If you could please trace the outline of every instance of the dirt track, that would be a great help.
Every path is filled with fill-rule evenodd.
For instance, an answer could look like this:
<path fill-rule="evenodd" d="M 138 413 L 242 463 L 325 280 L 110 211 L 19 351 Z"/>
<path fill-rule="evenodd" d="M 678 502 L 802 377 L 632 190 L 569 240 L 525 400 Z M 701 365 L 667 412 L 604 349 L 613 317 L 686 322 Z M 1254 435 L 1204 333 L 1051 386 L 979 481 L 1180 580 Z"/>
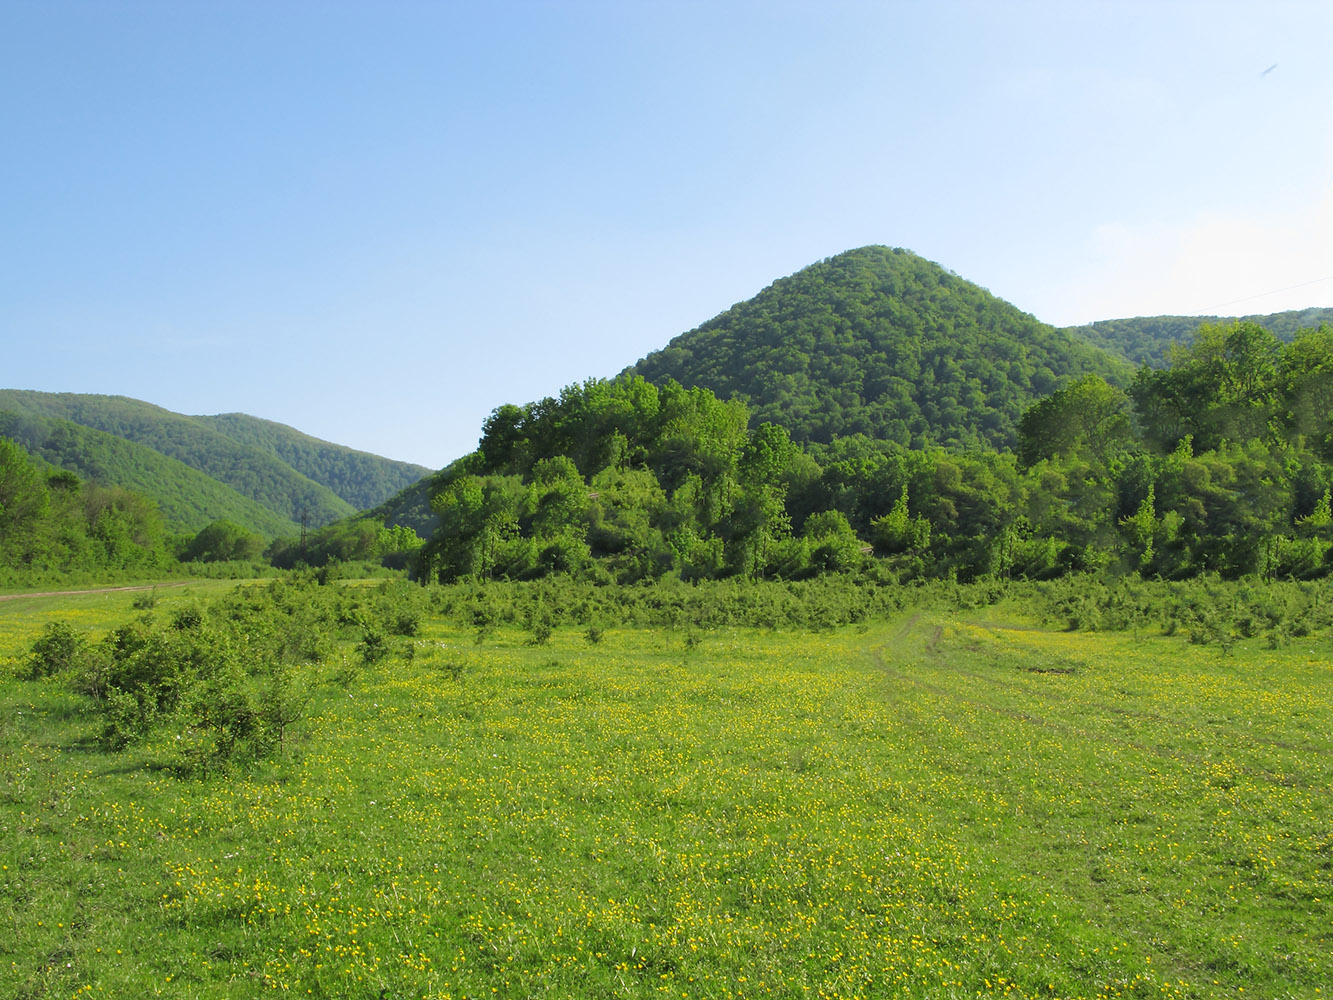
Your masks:
<path fill-rule="evenodd" d="M 78 590 L 53 591 L 0 595 L 0 601 L 6 601 L 27 598 L 33 598 L 80 595 L 116 592 L 148 590 L 159 588 L 186 586 L 191 581 L 173 581 L 168 583 L 108 587 Z"/>

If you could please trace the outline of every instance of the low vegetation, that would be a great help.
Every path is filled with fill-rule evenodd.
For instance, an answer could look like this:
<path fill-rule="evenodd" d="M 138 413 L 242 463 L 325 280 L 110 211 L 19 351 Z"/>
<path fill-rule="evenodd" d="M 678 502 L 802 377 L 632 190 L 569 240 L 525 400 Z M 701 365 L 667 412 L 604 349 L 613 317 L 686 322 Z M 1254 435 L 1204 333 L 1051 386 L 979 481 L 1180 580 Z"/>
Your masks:
<path fill-rule="evenodd" d="M 567 995 L 702 996 L 1318 997 L 1333 973 L 1329 892 L 1329 596 L 1323 584 L 1106 584 L 1096 579 L 893 588 L 859 586 L 847 579 L 608 588 L 565 581 L 421 588 L 401 582 L 321 584 L 311 575 L 273 582 L 0 603 L 0 648 L 12 678 L 0 685 L 0 978 L 16 996 L 127 995 L 224 996 L 272 990 L 349 998 Z M 1191 630 L 1206 611 L 1218 617 L 1196 640 Z"/>

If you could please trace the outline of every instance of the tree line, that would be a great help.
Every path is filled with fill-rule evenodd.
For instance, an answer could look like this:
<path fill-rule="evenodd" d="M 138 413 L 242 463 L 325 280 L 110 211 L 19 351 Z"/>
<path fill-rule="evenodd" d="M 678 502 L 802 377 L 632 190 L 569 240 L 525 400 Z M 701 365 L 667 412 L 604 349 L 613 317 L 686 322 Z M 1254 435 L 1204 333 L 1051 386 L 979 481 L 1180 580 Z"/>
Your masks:
<path fill-rule="evenodd" d="M 362 516 L 275 542 L 223 518 L 192 535 L 169 534 L 153 503 L 127 490 L 86 482 L 35 459 L 15 442 L 0 438 L 0 570 L 14 582 L 35 572 L 160 573 L 184 561 L 287 568 L 361 562 L 409 569 L 420 581 L 491 581 L 563 576 L 604 584 L 679 579 L 799 579 L 831 573 L 855 573 L 868 581 L 1046 579 L 1083 571 L 1179 580 L 1205 574 L 1306 580 L 1326 576 L 1333 567 L 1333 334 L 1327 327 L 1303 331 L 1284 344 L 1254 322 L 1204 325 L 1189 345 L 1174 347 L 1164 368 L 1141 367 L 1124 390 L 1093 373 L 1069 382 L 1022 412 L 1015 450 L 918 448 L 857 434 L 801 445 L 778 423 L 756 421 L 747 403 L 669 380 L 659 386 L 635 374 L 569 386 L 556 397 L 496 409 L 484 424 L 478 449 L 434 478 L 437 529 L 424 545 L 414 531 Z"/>
<path fill-rule="evenodd" d="M 403 569 L 422 540 L 410 529 L 362 519 L 345 520 L 308 533 L 308 537 L 271 539 L 223 516 L 194 533 L 171 532 L 154 500 L 122 487 L 85 480 L 36 458 L 16 441 L 0 435 L 0 583 L 25 584 L 41 579 L 162 575 L 179 571 L 183 562 L 191 564 L 191 573 L 222 571 L 252 577 L 269 566 L 282 569 L 359 561 Z"/>
<path fill-rule="evenodd" d="M 1302 332 L 1286 345 L 1252 322 L 1202 326 L 1190 345 L 1174 348 L 1164 369 L 1141 367 L 1126 391 L 1091 373 L 1065 385 L 1022 413 L 1015 451 L 920 449 L 857 434 L 799 448 L 785 428 L 767 421 L 752 427 L 748 405 L 669 381 L 659 387 L 636 375 L 585 382 L 534 404 L 500 406 L 486 422 L 478 450 L 449 469 L 432 503 L 441 526 L 419 555 L 418 575 L 443 581 L 534 578 L 561 572 L 609 583 L 663 578 L 798 578 L 825 572 L 860 571 L 889 581 L 941 576 L 1045 579 L 1076 571 L 1117 571 L 1173 579 L 1208 573 L 1308 579 L 1330 570 L 1330 487 L 1333 475 L 1333 335 L 1326 327 Z"/>
<path fill-rule="evenodd" d="M 168 562 L 166 532 L 156 505 L 142 496 L 119 487 L 85 483 L 72 473 L 42 466 L 14 441 L 0 436 L 0 569 L 12 577 L 38 572 L 159 570 Z"/>

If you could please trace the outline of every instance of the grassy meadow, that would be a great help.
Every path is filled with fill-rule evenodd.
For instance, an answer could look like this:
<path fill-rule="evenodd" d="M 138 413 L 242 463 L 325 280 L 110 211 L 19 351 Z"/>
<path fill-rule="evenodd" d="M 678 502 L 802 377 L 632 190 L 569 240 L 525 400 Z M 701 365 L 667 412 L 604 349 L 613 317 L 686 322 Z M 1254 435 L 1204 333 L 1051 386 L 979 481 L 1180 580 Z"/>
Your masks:
<path fill-rule="evenodd" d="M 1149 629 L 1120 633 L 1050 631 L 1005 605 L 964 611 L 908 610 L 891 620 L 818 630 L 608 628 L 591 640 L 580 627 L 557 626 L 545 642 L 504 624 L 485 632 L 433 615 L 390 656 L 355 670 L 347 639 L 310 675 L 319 682 L 293 737 L 271 758 L 197 779 L 173 770 L 169 730 L 116 754 L 99 746 L 89 701 L 57 677 L 19 681 L 19 666 L 47 621 L 62 620 L 96 638 L 153 603 L 155 616 L 235 586 L 216 581 L 159 591 L 150 603 L 134 592 L 0 601 L 0 934 L 0 995 L 30 998 L 93 996 L 435 998 L 534 997 L 1324 997 L 1333 983 L 1333 690 L 1327 639 L 1302 638 L 1273 650 L 1256 637 L 1221 650 Z"/>

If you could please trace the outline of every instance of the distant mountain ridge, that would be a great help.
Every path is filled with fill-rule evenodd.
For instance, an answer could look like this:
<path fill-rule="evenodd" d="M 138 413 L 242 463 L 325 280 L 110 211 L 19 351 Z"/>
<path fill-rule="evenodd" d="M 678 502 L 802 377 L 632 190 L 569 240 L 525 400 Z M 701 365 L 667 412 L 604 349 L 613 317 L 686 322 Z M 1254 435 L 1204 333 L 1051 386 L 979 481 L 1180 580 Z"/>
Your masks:
<path fill-rule="evenodd" d="M 240 413 L 194 417 L 240 443 L 264 450 L 312 480 L 326 486 L 335 494 L 358 510 L 372 507 L 434 471 L 423 466 L 384 458 L 312 437 L 286 425 Z"/>
<path fill-rule="evenodd" d="M 406 487 L 374 508 L 363 512 L 358 516 L 389 526 L 403 526 L 411 528 L 423 537 L 427 537 L 438 527 L 439 519 L 430 505 L 432 499 L 443 487 L 455 467 L 463 467 L 467 462 L 466 456 L 451 465 Z"/>
<path fill-rule="evenodd" d="M 388 460 L 310 437 L 283 425 L 237 413 L 204 418 L 187 416 L 129 397 L 0 389 L 0 410 L 28 419 L 26 448 L 71 471 L 123 485 L 156 499 L 177 530 L 196 530 L 197 510 L 219 511 L 211 520 L 225 516 L 266 535 L 286 533 L 302 522 L 312 527 L 347 518 L 363 506 L 372 506 L 430 472 L 423 467 Z M 168 464 L 152 475 L 139 474 L 155 463 L 138 451 L 110 447 L 107 438 L 75 434 L 61 422 L 77 425 L 149 450 L 226 487 L 230 494 L 218 492 Z M 39 440 L 42 419 L 57 441 Z M 236 499 L 244 499 L 256 507 L 237 506 Z M 100 458 L 96 454 L 103 444 L 110 450 Z M 158 474 L 166 477 L 155 487 Z"/>
<path fill-rule="evenodd" d="M 1258 314 L 1236 317 L 1210 316 L 1171 316 L 1139 317 L 1099 321 L 1087 325 L 1063 328 L 1066 333 L 1083 338 L 1136 364 L 1146 363 L 1155 367 L 1163 367 L 1172 344 L 1186 344 L 1201 325 L 1227 323 L 1237 320 L 1258 323 L 1282 341 L 1290 341 L 1297 331 L 1333 323 L 1333 308 L 1308 308 L 1269 314 Z"/>
<path fill-rule="evenodd" d="M 15 441 L 31 454 L 53 466 L 93 482 L 119 486 L 154 500 L 168 528 L 181 533 L 196 533 L 216 520 L 227 520 L 267 537 L 279 537 L 298 533 L 299 524 L 236 492 L 229 486 L 151 448 L 90 427 L 58 418 L 0 410 L 0 435 Z"/>
<path fill-rule="evenodd" d="M 795 441 L 819 443 L 858 433 L 911 446 L 1008 447 L 1015 442 L 1017 422 L 1025 409 L 1073 377 L 1092 372 L 1117 382 L 1129 378 L 1130 365 L 1082 338 L 1043 323 L 949 271 L 906 250 L 871 245 L 831 257 L 776 282 L 626 369 L 659 383 L 669 378 L 747 401 L 754 421 L 786 425 Z"/>

